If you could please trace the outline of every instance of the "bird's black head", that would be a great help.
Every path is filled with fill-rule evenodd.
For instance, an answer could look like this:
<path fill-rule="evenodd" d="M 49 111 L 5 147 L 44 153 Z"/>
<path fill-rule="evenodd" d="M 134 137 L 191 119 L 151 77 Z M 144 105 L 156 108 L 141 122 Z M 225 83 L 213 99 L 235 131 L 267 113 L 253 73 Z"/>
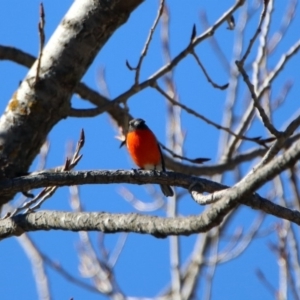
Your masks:
<path fill-rule="evenodd" d="M 148 128 L 147 125 L 146 125 L 144 120 L 140 118 L 136 118 L 138 119 L 133 119 L 129 121 L 129 132 L 132 131 L 139 129 L 146 129 Z"/>

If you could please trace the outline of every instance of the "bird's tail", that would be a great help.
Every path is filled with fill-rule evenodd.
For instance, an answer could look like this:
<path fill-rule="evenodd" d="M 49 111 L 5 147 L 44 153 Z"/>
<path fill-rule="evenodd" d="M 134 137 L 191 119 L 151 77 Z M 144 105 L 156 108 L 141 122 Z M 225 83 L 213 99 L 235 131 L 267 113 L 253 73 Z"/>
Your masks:
<path fill-rule="evenodd" d="M 160 185 L 160 187 L 163 193 L 166 197 L 171 197 L 175 194 L 174 193 L 171 187 L 167 185 Z"/>

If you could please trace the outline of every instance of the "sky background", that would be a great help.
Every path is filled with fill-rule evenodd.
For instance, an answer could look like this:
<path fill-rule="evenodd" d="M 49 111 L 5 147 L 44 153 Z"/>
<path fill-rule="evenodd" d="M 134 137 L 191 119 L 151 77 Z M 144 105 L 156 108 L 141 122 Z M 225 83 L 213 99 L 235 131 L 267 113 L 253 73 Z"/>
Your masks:
<path fill-rule="evenodd" d="M 48 137 L 51 145 L 46 168 L 50 168 L 63 164 L 68 141 L 78 141 L 80 130 L 84 128 L 87 142 L 82 151 L 83 157 L 76 169 L 80 170 L 103 169 L 130 169 L 134 166 L 127 153 L 125 148 L 119 149 L 120 142 L 115 138 L 117 134 L 107 113 L 88 119 L 67 118 L 55 126 Z M 104 67 L 110 96 L 114 98 L 132 86 L 135 75 L 124 65 L 127 59 L 132 66 L 136 64 L 151 26 L 157 13 L 158 1 L 148 0 L 135 10 L 128 21 L 111 38 L 98 55 L 82 80 L 90 87 L 101 92 L 98 78 L 99 70 Z M 154 297 L 170 283 L 169 240 L 134 234 L 129 234 L 126 244 L 115 268 L 116 279 L 121 289 L 126 295 L 140 297 Z M 218 267 L 213 285 L 213 299 L 274 299 L 255 274 L 258 267 L 264 272 L 274 287 L 278 287 L 278 268 L 275 254 L 270 251 L 270 244 L 278 240 L 274 233 L 265 238 L 257 238 L 240 257 Z M 212 88 L 192 58 L 188 57 L 175 69 L 176 88 L 181 101 L 217 123 L 221 123 L 227 92 Z M 39 16 L 39 1 L 11 1 L 0 1 L 0 44 L 15 47 L 36 56 L 39 46 L 37 27 Z M 0 242 L 0 291 L 1 299 L 34 299 L 38 297 L 29 260 L 15 237 Z M 200 12 L 205 11 L 211 24 L 233 5 L 233 1 L 191 1 L 169 0 L 171 56 L 177 55 L 188 44 L 193 24 L 197 26 L 197 33 L 201 32 Z M 125 186 L 146 202 L 151 200 L 142 186 L 117 185 L 99 186 L 94 185 L 80 187 L 80 194 L 85 210 L 125 213 L 134 211 L 131 205 L 120 196 L 120 187 Z M 75 251 L 79 244 L 78 233 L 49 231 L 29 234 L 40 250 L 79 278 L 78 257 Z M 213 165 L 217 160 L 219 131 L 203 122 L 183 112 L 182 124 L 187 133 L 185 155 L 189 157 L 210 157 Z M 160 141 L 166 143 L 166 102 L 160 94 L 148 88 L 130 99 L 128 103 L 131 115 L 145 119 Z M 274 116 L 274 123 L 277 129 L 283 129 L 286 123 L 299 109 L 300 78 L 299 67 L 299 54 L 285 67 L 283 75 L 274 82 L 272 89 L 275 98 L 286 80 L 293 80 L 294 84 L 286 102 Z M 4 111 L 9 100 L 28 70 L 12 62 L 0 61 L 0 112 Z M 64 279 L 51 269 L 47 267 L 53 299 L 107 299 L 82 289 Z M 212 51 L 209 42 L 206 41 L 197 47 L 197 52 L 215 82 L 225 84 L 228 80 L 228 75 Z M 73 1 L 45 0 L 44 4 L 46 16 L 46 39 L 48 40 L 67 11 Z M 141 73 L 141 80 L 145 79 L 164 65 L 159 27 L 155 34 Z M 274 67 L 284 51 L 288 50 L 299 38 L 300 19 L 298 11 L 295 19 L 269 62 L 269 67 Z M 259 213 L 247 207 L 241 207 L 227 230 L 227 234 L 234 233 L 239 228 L 247 230 Z M 70 211 L 68 187 L 60 189 L 43 205 L 42 209 Z M 226 23 L 215 34 L 228 61 L 231 61 L 235 31 L 226 30 Z M 187 195 L 178 203 L 180 215 L 198 214 L 204 210 Z M 286 8 L 286 1 L 275 1 L 271 27 L 272 34 L 280 26 L 282 15 Z M 196 236 L 180 237 L 182 262 L 186 260 L 193 248 Z M 251 20 L 246 32 L 247 45 L 256 27 L 261 10 L 259 9 Z M 113 234 L 105 236 L 105 246 L 112 251 L 122 234 Z M 267 132 L 259 122 L 247 135 L 268 137 Z M 72 103 L 75 108 L 92 107 L 86 102 L 73 96 Z M 262 226 L 262 232 L 280 220 L 267 216 Z M 239 90 L 239 108 L 245 107 L 245 87 Z M 234 184 L 232 174 L 225 174 L 225 184 Z M 93 241 L 97 246 L 99 233 L 91 233 Z M 242 172 L 246 174 L 252 164 L 244 164 Z M 246 142 L 244 150 L 256 146 Z M 204 287 L 200 285 L 198 298 L 202 295 Z M 36 170 L 37 160 L 31 165 L 31 170 Z M 267 188 L 260 190 L 262 196 L 266 196 Z M 153 214 L 163 216 L 165 212 L 161 210 Z M 256 46 L 250 58 L 256 54 Z M 15 200 L 23 198 L 19 193 Z M 239 19 L 239 12 L 234 17 Z"/>

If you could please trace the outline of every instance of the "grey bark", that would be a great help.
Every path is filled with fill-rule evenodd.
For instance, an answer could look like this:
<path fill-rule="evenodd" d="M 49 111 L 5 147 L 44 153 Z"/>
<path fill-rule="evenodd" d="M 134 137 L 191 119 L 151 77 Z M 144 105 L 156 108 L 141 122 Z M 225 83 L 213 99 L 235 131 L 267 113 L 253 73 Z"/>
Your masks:
<path fill-rule="evenodd" d="M 87 0 L 83 1 L 75 1 L 50 39 L 43 52 L 39 74 L 39 80 L 35 80 L 37 69 L 37 62 L 34 63 L 18 89 L 14 94 L 0 120 L 0 178 L 11 178 L 25 173 L 35 157 L 48 134 L 56 123 L 67 117 L 70 107 L 70 99 L 75 88 L 99 51 L 105 44 L 109 38 L 122 24 L 126 22 L 130 14 L 143 0 L 136 0 L 124 1 Z M 0 205 L 6 203 L 14 196 L 14 192 L 4 195 L 0 195 Z"/>

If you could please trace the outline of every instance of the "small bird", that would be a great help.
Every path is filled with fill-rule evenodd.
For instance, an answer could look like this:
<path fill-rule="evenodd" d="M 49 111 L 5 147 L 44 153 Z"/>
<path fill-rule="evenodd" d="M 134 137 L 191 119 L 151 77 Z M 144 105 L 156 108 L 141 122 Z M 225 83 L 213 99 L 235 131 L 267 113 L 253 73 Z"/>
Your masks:
<path fill-rule="evenodd" d="M 132 119 L 129 123 L 129 127 L 128 132 L 126 138 L 126 142 L 127 148 L 132 159 L 136 165 L 142 169 L 148 170 L 152 170 L 165 171 L 165 166 L 161 149 L 154 134 L 145 123 L 143 119 L 138 118 L 136 119 Z M 173 191 L 170 186 L 166 185 L 160 185 L 162 191 L 164 195 L 168 197 L 174 195 Z"/>

